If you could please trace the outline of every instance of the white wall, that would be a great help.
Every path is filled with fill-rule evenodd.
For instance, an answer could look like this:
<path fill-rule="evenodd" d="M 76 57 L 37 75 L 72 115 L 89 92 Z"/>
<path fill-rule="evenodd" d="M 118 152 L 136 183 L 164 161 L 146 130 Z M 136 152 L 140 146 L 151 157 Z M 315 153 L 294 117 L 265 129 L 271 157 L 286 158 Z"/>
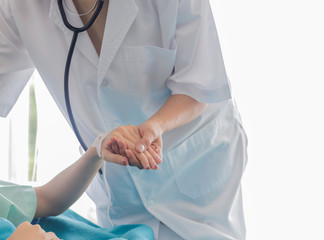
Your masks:
<path fill-rule="evenodd" d="M 5 119 L 0 117 L 0 179 L 4 180 L 8 180 L 19 183 L 27 183 L 28 175 L 28 110 L 29 98 L 28 85 L 21 94 L 15 106 Z"/>
<path fill-rule="evenodd" d="M 0 173 L 1 179 L 9 179 L 9 141 L 8 143 L 9 135 L 9 129 L 10 123 L 9 119 L 1 118 L 0 119 L 0 165 Z"/>
<path fill-rule="evenodd" d="M 249 161 L 243 181 L 244 200 L 247 229 L 247 240 L 285 240 L 324 239 L 323 225 L 324 207 L 324 169 L 323 165 L 324 159 L 323 141 L 324 133 L 324 89 L 323 85 L 324 75 L 324 17 L 322 0 L 274 0 L 270 1 L 258 0 L 225 0 L 210 0 L 214 13 L 226 66 L 249 139 Z"/>

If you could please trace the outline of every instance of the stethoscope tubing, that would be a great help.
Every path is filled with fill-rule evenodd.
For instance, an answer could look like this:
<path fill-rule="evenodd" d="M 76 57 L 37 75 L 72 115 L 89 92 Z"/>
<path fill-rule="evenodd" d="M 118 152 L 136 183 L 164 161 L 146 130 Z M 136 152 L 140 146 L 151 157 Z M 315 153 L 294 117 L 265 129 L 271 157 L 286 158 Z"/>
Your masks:
<path fill-rule="evenodd" d="M 81 135 L 75 122 L 74 116 L 72 110 L 69 93 L 69 76 L 70 68 L 75 47 L 77 42 L 78 34 L 89 29 L 97 18 L 101 11 L 105 0 L 98 0 L 99 2 L 95 11 L 93 15 L 89 21 L 85 26 L 81 27 L 75 27 L 71 25 L 67 19 L 64 9 L 62 0 L 58 0 L 58 5 L 61 15 L 63 22 L 67 28 L 71 30 L 73 34 L 67 57 L 66 62 L 64 74 L 64 93 L 66 106 L 68 115 L 74 132 L 80 144 L 85 151 L 88 149 Z M 101 168 L 99 171 L 102 174 Z"/>
<path fill-rule="evenodd" d="M 64 23 L 67 28 L 74 32 L 80 32 L 78 33 L 85 31 L 89 29 L 97 18 L 101 11 L 104 3 L 104 0 L 97 0 L 99 1 L 99 5 L 98 3 L 95 13 L 92 16 L 88 23 L 85 26 L 81 27 L 75 27 L 71 25 L 67 19 L 63 5 L 63 0 L 58 0 L 58 5 L 60 13 L 61 13 L 62 19 Z"/>
<path fill-rule="evenodd" d="M 71 124 L 77 138 L 80 144 L 84 150 L 85 152 L 87 149 L 87 147 L 76 125 L 70 101 L 69 92 L 69 77 L 70 67 L 72 60 L 73 55 L 78 35 L 78 32 L 74 32 L 73 36 L 69 50 L 66 62 L 65 70 L 64 75 L 64 92 L 65 100 L 67 111 L 70 121 Z"/>

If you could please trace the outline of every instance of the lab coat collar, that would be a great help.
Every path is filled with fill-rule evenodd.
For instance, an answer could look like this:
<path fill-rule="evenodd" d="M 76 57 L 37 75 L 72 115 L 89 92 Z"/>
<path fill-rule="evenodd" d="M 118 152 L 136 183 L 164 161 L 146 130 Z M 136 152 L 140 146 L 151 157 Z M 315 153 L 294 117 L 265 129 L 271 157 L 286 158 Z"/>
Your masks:
<path fill-rule="evenodd" d="M 109 68 L 113 59 L 122 43 L 127 33 L 135 19 L 138 13 L 138 8 L 134 0 L 110 0 L 103 41 L 101 50 L 100 59 L 89 37 L 86 33 L 83 33 L 79 36 L 76 48 L 80 51 L 96 66 L 98 66 L 98 72 L 99 84 L 101 83 Z M 51 0 L 51 4 L 49 17 L 65 34 L 67 41 L 71 41 L 73 33 L 68 29 L 65 26 L 62 20 L 57 4 L 57 0 Z M 82 26 L 82 22 L 80 18 L 75 17 L 71 18 L 70 23 L 76 26 Z M 73 10 L 77 11 L 73 5 Z"/>
<path fill-rule="evenodd" d="M 99 83 L 100 84 L 107 72 L 112 62 L 125 37 L 136 17 L 138 13 L 138 8 L 134 0 L 110 0 L 103 41 L 100 56 L 98 73 Z"/>
<path fill-rule="evenodd" d="M 80 51 L 93 65 L 97 67 L 98 65 L 98 55 L 92 43 L 90 38 L 87 33 L 88 32 L 83 32 L 79 34 L 78 39 L 76 46 L 76 50 Z M 57 0 L 51 0 L 51 2 L 49 14 L 49 18 L 64 32 L 66 41 L 69 47 L 72 39 L 73 33 L 73 32 L 66 27 L 63 22 L 58 7 Z M 68 18 L 69 14 L 67 14 L 68 19 L 71 25 L 76 26 L 83 26 L 83 24 L 80 18 L 75 16 Z M 71 10 L 75 12 L 77 12 L 76 8 L 72 3 L 71 5 Z"/>

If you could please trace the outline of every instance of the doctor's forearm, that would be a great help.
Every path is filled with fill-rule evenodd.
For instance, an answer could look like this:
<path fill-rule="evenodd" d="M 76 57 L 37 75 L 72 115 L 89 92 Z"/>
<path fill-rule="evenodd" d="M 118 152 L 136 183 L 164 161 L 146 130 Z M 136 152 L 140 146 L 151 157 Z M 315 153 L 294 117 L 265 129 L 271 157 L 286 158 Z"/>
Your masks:
<path fill-rule="evenodd" d="M 206 108 L 207 104 L 199 102 L 192 98 L 186 95 L 181 94 L 177 94 L 171 96 L 164 104 L 148 121 L 154 122 L 154 123 L 159 125 L 162 134 L 173 129 L 181 126 L 186 124 L 193 120 L 201 114 Z"/>
<path fill-rule="evenodd" d="M 40 217 L 52 215 L 57 215 L 61 213 L 71 206 L 82 194 L 84 192 L 102 164 L 102 160 L 98 156 L 95 147 L 90 147 L 86 153 L 77 161 L 72 165 L 64 170 L 55 177 L 49 182 L 43 186 L 37 187 L 35 189 L 37 196 L 37 208 L 36 212 L 35 217 Z"/>

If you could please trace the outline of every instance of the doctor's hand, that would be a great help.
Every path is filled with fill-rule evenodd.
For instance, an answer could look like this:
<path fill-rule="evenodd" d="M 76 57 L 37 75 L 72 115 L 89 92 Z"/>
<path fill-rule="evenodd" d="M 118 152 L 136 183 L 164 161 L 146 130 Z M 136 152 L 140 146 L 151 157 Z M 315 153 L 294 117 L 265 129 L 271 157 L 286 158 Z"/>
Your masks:
<path fill-rule="evenodd" d="M 153 146 L 155 151 L 159 156 L 162 160 L 162 153 L 163 145 L 162 136 L 162 132 L 159 125 L 155 122 L 149 120 L 139 125 L 138 127 L 141 138 L 137 143 L 136 146 L 136 151 L 140 153 L 146 150 L 149 146 Z"/>
<path fill-rule="evenodd" d="M 9 240 L 59 240 L 56 235 L 52 232 L 50 232 L 46 233 L 39 225 L 33 225 L 28 222 L 24 222 L 20 224 L 14 232 L 8 239 Z"/>
<path fill-rule="evenodd" d="M 121 126 L 115 129 L 107 135 L 103 137 L 100 148 L 100 155 L 103 159 L 107 161 L 112 162 L 123 165 L 129 165 L 138 167 L 140 169 L 158 169 L 158 164 L 161 163 L 161 159 L 156 152 L 155 146 L 150 146 L 144 151 L 140 153 L 136 151 L 135 145 L 141 138 L 138 127 L 131 125 L 127 126 Z"/>

